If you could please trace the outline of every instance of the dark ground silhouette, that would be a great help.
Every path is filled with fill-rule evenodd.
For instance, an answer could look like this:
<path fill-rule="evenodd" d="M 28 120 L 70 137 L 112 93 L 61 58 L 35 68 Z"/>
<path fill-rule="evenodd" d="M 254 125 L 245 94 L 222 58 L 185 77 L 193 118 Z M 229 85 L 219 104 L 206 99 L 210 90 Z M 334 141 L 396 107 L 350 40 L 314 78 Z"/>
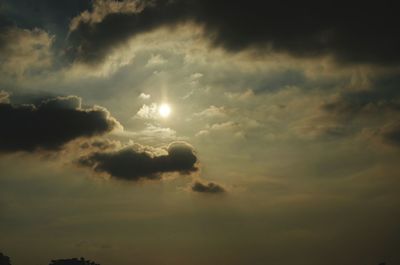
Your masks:
<path fill-rule="evenodd" d="M 4 255 L 2 255 L 4 254 L 0 252 L 0 265 L 11 265 L 11 262 L 9 257 Z"/>
<path fill-rule="evenodd" d="M 51 265 L 100 265 L 94 262 L 89 260 L 85 260 L 84 258 L 76 259 L 78 258 L 74 258 L 72 259 L 68 259 L 52 260 L 50 264 Z"/>
<path fill-rule="evenodd" d="M 78 258 L 66 259 L 52 260 L 50 264 L 48 265 L 101 265 L 89 260 L 85 260 L 82 256 L 79 260 Z M 0 265 L 11 265 L 11 262 L 9 257 L 4 255 L 0 251 Z M 377 265 L 388 265 L 384 262 L 380 263 Z"/>

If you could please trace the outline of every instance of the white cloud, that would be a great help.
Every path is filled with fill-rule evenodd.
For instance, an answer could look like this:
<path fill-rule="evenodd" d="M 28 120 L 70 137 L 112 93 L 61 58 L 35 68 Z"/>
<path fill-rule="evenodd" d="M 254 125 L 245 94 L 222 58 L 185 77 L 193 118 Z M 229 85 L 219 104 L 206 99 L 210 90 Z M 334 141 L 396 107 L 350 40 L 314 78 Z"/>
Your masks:
<path fill-rule="evenodd" d="M 176 140 L 188 140 L 184 137 L 178 137 L 176 131 L 170 128 L 166 127 L 162 127 L 157 125 L 152 124 L 148 124 L 143 130 L 137 131 L 126 131 L 115 133 L 114 135 L 126 138 L 133 139 L 141 143 L 155 145 L 169 143 Z"/>
<path fill-rule="evenodd" d="M 158 116 L 158 105 L 155 103 L 153 103 L 149 105 L 143 104 L 143 105 L 139 110 L 134 117 L 135 118 L 147 120 L 152 120 L 157 118 Z"/>
<path fill-rule="evenodd" d="M 159 54 L 156 55 L 151 55 L 151 56 L 146 65 L 146 67 L 150 67 L 159 66 L 164 64 L 168 61 Z"/>
<path fill-rule="evenodd" d="M 151 95 L 149 94 L 141 93 L 139 96 L 140 99 L 147 100 L 151 98 Z"/>
<path fill-rule="evenodd" d="M 222 118 L 226 116 L 226 112 L 224 107 L 217 107 L 213 105 L 211 105 L 211 106 L 204 110 L 200 112 L 194 114 L 195 116 L 209 118 Z"/>
<path fill-rule="evenodd" d="M 249 89 L 245 90 L 247 91 L 237 93 L 227 92 L 225 92 L 225 96 L 229 98 L 229 99 L 236 100 L 248 100 L 255 96 L 253 90 Z"/>
<path fill-rule="evenodd" d="M 204 75 L 201 73 L 196 73 L 192 74 L 190 78 L 193 80 L 197 80 L 203 77 Z"/>
<path fill-rule="evenodd" d="M 220 130 L 225 130 L 232 129 L 238 126 L 238 123 L 236 123 L 232 121 L 229 121 L 221 123 L 216 123 L 208 127 L 210 128 L 210 129 L 219 131 Z"/>
<path fill-rule="evenodd" d="M 133 0 L 118 1 L 110 0 L 93 0 L 93 7 L 91 12 L 87 11 L 82 12 L 81 14 L 75 17 L 71 20 L 70 27 L 70 31 L 76 30 L 81 23 L 97 23 L 103 20 L 107 15 L 115 13 L 138 13 L 142 11 L 144 7 L 143 1 Z"/>
<path fill-rule="evenodd" d="M 220 123 L 215 123 L 211 125 L 207 125 L 205 129 L 201 130 L 197 133 L 196 134 L 197 137 L 201 137 L 208 136 L 211 134 L 216 135 L 220 135 L 224 137 L 226 137 L 226 133 L 230 132 L 231 133 L 235 135 L 235 136 L 244 134 L 244 132 L 242 132 L 241 126 L 239 123 L 232 121 L 228 121 Z"/>

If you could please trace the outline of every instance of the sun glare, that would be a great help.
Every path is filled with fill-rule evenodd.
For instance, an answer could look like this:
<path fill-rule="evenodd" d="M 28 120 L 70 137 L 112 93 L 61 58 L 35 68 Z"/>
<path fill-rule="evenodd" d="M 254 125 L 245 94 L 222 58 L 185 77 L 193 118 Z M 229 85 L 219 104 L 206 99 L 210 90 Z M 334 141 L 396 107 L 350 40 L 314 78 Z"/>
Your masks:
<path fill-rule="evenodd" d="M 170 116 L 171 112 L 171 107 L 167 104 L 164 104 L 160 105 L 158 110 L 161 117 L 166 118 L 169 116 Z"/>

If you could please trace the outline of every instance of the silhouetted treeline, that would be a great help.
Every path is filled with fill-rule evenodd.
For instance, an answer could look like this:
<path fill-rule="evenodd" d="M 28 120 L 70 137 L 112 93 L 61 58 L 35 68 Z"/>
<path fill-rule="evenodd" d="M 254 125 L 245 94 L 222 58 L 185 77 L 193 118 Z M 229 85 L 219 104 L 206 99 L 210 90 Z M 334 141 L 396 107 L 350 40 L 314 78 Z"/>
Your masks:
<path fill-rule="evenodd" d="M 70 259 L 66 259 L 52 260 L 50 264 L 48 265 L 101 265 L 89 260 L 85 260 L 84 258 L 76 259 L 78 258 L 74 258 Z M 0 252 L 0 265 L 11 265 L 11 262 L 9 257 Z"/>
<path fill-rule="evenodd" d="M 68 259 L 52 260 L 50 264 L 51 265 L 100 265 L 94 262 L 89 260 L 85 260 L 84 258 L 76 259 L 78 258 L 74 258 L 72 259 Z"/>
<path fill-rule="evenodd" d="M 4 254 L 0 252 L 0 265 L 11 265 L 11 262 L 9 257 L 4 255 L 2 255 Z"/>
<path fill-rule="evenodd" d="M 52 260 L 50 264 L 48 265 L 101 265 L 89 260 L 85 260 L 82 256 L 79 260 L 78 258 L 66 259 Z M 9 257 L 0 252 L 0 265 L 11 265 L 11 262 Z M 384 262 L 380 263 L 377 265 L 388 265 Z"/>

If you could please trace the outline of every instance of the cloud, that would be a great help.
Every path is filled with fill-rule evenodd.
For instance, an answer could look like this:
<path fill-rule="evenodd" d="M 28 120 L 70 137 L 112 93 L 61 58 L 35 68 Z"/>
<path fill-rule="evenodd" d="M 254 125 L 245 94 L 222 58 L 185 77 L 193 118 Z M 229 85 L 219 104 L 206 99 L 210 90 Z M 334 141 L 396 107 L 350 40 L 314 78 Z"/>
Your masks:
<path fill-rule="evenodd" d="M 226 117 L 226 112 L 224 107 L 217 107 L 213 105 L 212 105 L 202 111 L 194 114 L 195 116 L 209 118 L 221 118 Z"/>
<path fill-rule="evenodd" d="M 83 150 L 90 150 L 90 152 L 93 152 L 93 150 L 102 150 L 100 151 L 109 150 L 114 150 L 122 147 L 121 142 L 104 138 L 99 138 L 101 139 L 95 139 L 86 141 L 80 145 L 80 148 Z"/>
<path fill-rule="evenodd" d="M 192 191 L 201 193 L 218 194 L 226 192 L 226 190 L 221 186 L 215 183 L 211 182 L 205 184 L 201 182 L 197 181 L 191 186 Z"/>
<path fill-rule="evenodd" d="M 225 92 L 225 96 L 232 100 L 248 101 L 249 100 L 255 96 L 255 94 L 253 90 L 249 89 L 245 90 L 247 91 L 242 92 L 238 92 L 234 93 L 230 92 Z"/>
<path fill-rule="evenodd" d="M 151 95 L 150 94 L 142 93 L 139 95 L 139 98 L 143 100 L 147 100 L 151 98 Z"/>
<path fill-rule="evenodd" d="M 225 121 L 227 122 L 215 123 L 211 125 L 207 125 L 205 129 L 200 130 L 196 135 L 198 137 L 209 136 L 211 133 L 213 137 L 214 137 L 218 136 L 224 138 L 226 138 L 226 134 L 232 134 L 236 137 L 240 137 L 243 136 L 243 127 L 239 122 L 231 121 Z"/>
<path fill-rule="evenodd" d="M 311 117 L 303 119 L 295 123 L 294 130 L 301 138 L 310 139 L 323 138 L 326 140 L 330 139 L 332 140 L 345 137 L 351 133 L 347 125 L 345 125 L 338 121 L 334 118 L 329 116 L 324 113 L 317 113 L 316 116 Z"/>
<path fill-rule="evenodd" d="M 155 103 L 149 104 L 151 105 L 143 104 L 142 106 L 139 110 L 134 117 L 134 118 L 146 120 L 153 120 L 158 118 L 159 116 L 158 109 L 158 105 Z"/>
<path fill-rule="evenodd" d="M 198 160 L 192 146 L 184 142 L 174 142 L 166 147 L 160 148 L 153 148 L 136 144 L 124 147 L 113 151 L 101 152 L 94 152 L 79 159 L 78 163 L 82 166 L 90 167 L 95 171 L 109 174 L 111 177 L 124 180 L 137 181 L 141 179 L 159 179 L 163 173 L 168 173 L 177 172 L 183 174 L 187 174 L 198 170 L 197 165 Z"/>
<path fill-rule="evenodd" d="M 36 105 L 15 105 L 7 103 L 0 103 L 0 119 L 1 123 L 0 138 L 0 151 L 7 152 L 24 151 L 31 152 L 39 149 L 54 150 L 60 149 L 63 145 L 79 137 L 91 137 L 104 134 L 116 129 L 122 128 L 118 121 L 112 117 L 108 111 L 102 107 L 96 106 L 87 109 L 81 108 L 81 98 L 74 96 L 58 97 L 45 100 Z"/>
<path fill-rule="evenodd" d="M 395 146 L 400 147 L 400 121 L 398 121 L 394 123 L 386 126 L 380 132 L 382 137 L 385 142 L 385 143 L 390 144 Z"/>
<path fill-rule="evenodd" d="M 70 26 L 70 32 L 69 39 L 73 47 L 68 51 L 81 60 L 87 62 L 96 62 L 101 61 L 114 46 L 119 44 L 129 38 L 132 32 L 136 30 L 140 30 L 141 25 L 146 26 L 149 22 L 149 18 L 144 18 L 137 21 L 137 15 L 144 10 L 145 4 L 150 2 L 133 0 L 121 1 L 115 1 L 99 0 L 93 2 L 93 7 L 91 11 L 85 11 L 78 16 L 72 19 Z M 136 27 L 135 19 L 138 25 Z M 99 40 L 99 43 L 94 43 Z"/>
<path fill-rule="evenodd" d="M 299 133 L 310 138 L 321 137 L 335 139 L 360 134 L 362 139 L 366 139 L 373 136 L 381 142 L 390 143 L 396 142 L 396 132 L 395 125 L 400 117 L 400 95 L 398 91 L 399 76 L 391 74 L 368 79 L 368 85 L 361 88 L 355 87 L 348 88 L 343 92 L 337 94 L 333 94 L 328 100 L 323 100 L 319 107 L 313 111 L 311 116 L 301 119 L 297 122 L 296 129 Z"/>
<path fill-rule="evenodd" d="M 79 15 L 73 18 L 70 24 L 70 30 L 75 30 L 82 23 L 94 24 L 101 22 L 104 18 L 110 14 L 116 13 L 121 14 L 133 14 L 142 12 L 145 5 L 145 1 L 131 0 L 118 1 L 112 0 L 94 0 L 93 3 L 92 9 L 90 12 L 87 10 L 83 12 Z"/>
<path fill-rule="evenodd" d="M 340 94 L 335 100 L 325 104 L 322 106 L 325 111 L 334 115 L 344 117 L 352 117 L 363 114 L 368 115 L 385 112 L 400 112 L 400 94 L 396 90 L 383 86 L 379 86 L 368 90 L 348 92 Z"/>
<path fill-rule="evenodd" d="M 159 54 L 155 55 L 151 55 L 151 56 L 146 65 L 146 67 L 153 67 L 162 65 L 168 62 L 168 61 Z"/>
<path fill-rule="evenodd" d="M 8 103 L 9 101 L 9 95 L 8 93 L 4 91 L 0 91 L 0 103 Z"/>
<path fill-rule="evenodd" d="M 197 80 L 201 79 L 204 75 L 204 74 L 197 72 L 198 73 L 194 73 L 189 77 L 193 80 Z"/>
<path fill-rule="evenodd" d="M 7 77 L 12 76 L 20 77 L 30 73 L 35 73 L 51 67 L 53 63 L 53 54 L 51 49 L 54 41 L 54 36 L 52 36 L 43 30 L 35 28 L 30 30 L 28 29 L 23 29 L 13 26 L 8 26 L 3 28 L 0 27 L 0 72 Z"/>
<path fill-rule="evenodd" d="M 145 142 L 145 143 L 152 142 L 155 140 L 159 143 L 164 142 L 162 143 L 174 141 L 182 138 L 178 137 L 176 131 L 170 128 L 166 127 L 160 127 L 159 125 L 147 124 L 146 123 L 146 127 L 144 129 L 137 131 L 127 131 L 119 132 L 117 135 L 128 138 L 133 138 L 142 143 Z"/>
<path fill-rule="evenodd" d="M 398 49 L 400 42 L 399 28 L 390 25 L 397 25 L 397 17 L 396 8 L 386 3 L 370 3 L 364 2 L 361 7 L 358 3 L 348 3 L 344 6 L 339 3 L 327 4 L 321 1 L 311 0 L 304 2 L 293 2 L 289 5 L 285 2 L 269 2 L 256 0 L 231 2 L 210 0 L 156 0 L 152 1 L 117 1 L 117 8 L 108 7 L 115 1 L 95 1 L 92 12 L 85 12 L 73 20 L 71 27 L 70 41 L 75 51 L 77 58 L 86 62 L 100 62 L 114 48 L 122 44 L 135 35 L 165 26 L 172 26 L 182 22 L 194 22 L 204 26 L 205 36 L 216 46 L 223 47 L 227 50 L 232 51 L 254 48 L 264 51 L 273 51 L 289 53 L 295 56 L 306 57 L 312 57 L 324 55 L 332 55 L 339 61 L 345 62 L 387 64 L 400 62 L 400 53 Z"/>

